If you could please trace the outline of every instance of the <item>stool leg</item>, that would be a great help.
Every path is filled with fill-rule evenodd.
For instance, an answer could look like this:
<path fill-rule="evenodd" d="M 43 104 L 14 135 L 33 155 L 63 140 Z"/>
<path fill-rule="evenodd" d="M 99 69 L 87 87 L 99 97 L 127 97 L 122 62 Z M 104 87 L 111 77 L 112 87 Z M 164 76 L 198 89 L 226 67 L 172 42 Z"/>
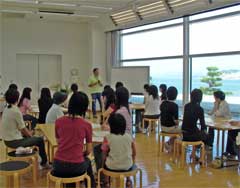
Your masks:
<path fill-rule="evenodd" d="M 6 178 L 5 177 L 5 182 L 6 188 L 11 188 L 11 176 L 5 176 Z"/>
<path fill-rule="evenodd" d="M 142 170 L 140 169 L 138 169 L 139 173 L 140 184 L 140 188 L 142 188 Z"/>
<path fill-rule="evenodd" d="M 37 179 L 38 167 L 38 161 L 37 157 L 32 157 L 31 161 L 32 159 L 32 165 L 33 179 L 33 183 L 36 184 L 37 183 Z"/>
<path fill-rule="evenodd" d="M 161 145 L 160 140 L 161 136 L 160 138 L 160 132 L 158 135 L 158 156 L 160 155 Z"/>
<path fill-rule="evenodd" d="M 48 174 L 47 177 L 47 188 L 50 188 L 50 179 Z"/>
<path fill-rule="evenodd" d="M 203 167 L 205 167 L 205 146 L 203 145 L 201 145 L 201 154 L 200 159 Z"/>
<path fill-rule="evenodd" d="M 166 136 L 162 135 L 162 141 L 161 146 L 162 144 L 161 148 L 161 152 L 164 152 L 164 149 L 165 137 Z"/>
<path fill-rule="evenodd" d="M 80 188 L 80 182 L 76 182 L 76 188 Z"/>
<path fill-rule="evenodd" d="M 55 184 L 55 188 L 61 188 L 61 181 L 56 181 Z"/>
<path fill-rule="evenodd" d="M 120 175 L 119 182 L 120 180 L 120 186 L 118 187 L 123 188 L 124 188 L 124 176 Z"/>
<path fill-rule="evenodd" d="M 134 180 L 134 188 L 136 188 L 136 182 L 137 184 L 136 179 L 136 174 L 133 176 Z"/>
<path fill-rule="evenodd" d="M 86 176 L 87 182 L 87 188 L 91 188 L 91 181 L 89 176 Z M 98 185 L 99 187 L 101 186 L 99 185 Z M 99 182 L 100 182 L 100 181 L 99 180 Z"/>
<path fill-rule="evenodd" d="M 19 180 L 19 176 L 16 172 L 14 175 L 14 182 L 13 180 L 14 184 L 14 188 L 19 188 L 20 187 L 19 183 L 20 184 Z"/>
<path fill-rule="evenodd" d="M 181 159 L 181 167 L 183 168 L 185 164 L 185 159 L 186 161 L 185 156 L 185 145 L 182 144 L 181 151 L 181 156 L 182 154 Z"/>

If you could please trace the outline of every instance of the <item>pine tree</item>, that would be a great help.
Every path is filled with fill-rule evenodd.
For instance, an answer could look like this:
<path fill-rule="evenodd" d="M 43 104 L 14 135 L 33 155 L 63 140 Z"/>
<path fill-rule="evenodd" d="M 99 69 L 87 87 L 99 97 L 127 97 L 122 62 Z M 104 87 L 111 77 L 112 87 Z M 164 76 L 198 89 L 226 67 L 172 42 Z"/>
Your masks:
<path fill-rule="evenodd" d="M 207 76 L 204 76 L 201 80 L 201 82 L 208 84 L 208 87 L 200 87 L 200 88 L 204 94 L 208 95 L 212 95 L 214 91 L 219 90 L 218 86 L 219 87 L 222 86 L 222 82 L 221 84 L 222 78 L 220 77 L 222 74 L 217 67 L 207 67 Z"/>

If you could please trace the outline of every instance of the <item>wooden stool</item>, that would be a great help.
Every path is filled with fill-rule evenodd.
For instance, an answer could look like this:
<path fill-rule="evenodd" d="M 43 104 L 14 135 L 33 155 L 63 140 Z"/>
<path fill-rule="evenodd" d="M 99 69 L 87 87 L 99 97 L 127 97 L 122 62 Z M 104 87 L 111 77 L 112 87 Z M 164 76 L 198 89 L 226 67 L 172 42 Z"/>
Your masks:
<path fill-rule="evenodd" d="M 33 152 L 28 154 L 16 154 L 15 151 L 9 152 L 7 156 L 9 160 L 16 161 L 23 161 L 30 162 L 32 164 L 33 170 L 33 183 L 35 184 L 37 182 L 38 170 L 38 154 L 37 152 L 33 150 Z"/>
<path fill-rule="evenodd" d="M 180 138 L 182 134 L 183 133 L 171 133 L 163 132 L 159 132 L 158 139 L 158 154 L 159 156 L 160 152 L 164 152 L 164 149 L 165 137 L 175 137 Z M 173 153 L 175 152 L 175 148 L 174 146 Z"/>
<path fill-rule="evenodd" d="M 9 161 L 1 163 L 0 164 L 0 175 L 1 175 L 6 177 L 6 187 L 8 188 L 12 187 L 11 185 L 10 187 L 11 177 L 13 177 L 13 185 L 14 188 L 18 188 L 20 187 L 19 176 L 20 175 L 28 173 L 31 169 L 31 165 L 29 163 L 22 161 Z"/>
<path fill-rule="evenodd" d="M 53 176 L 50 171 L 49 173 L 48 171 L 47 178 L 47 188 L 48 188 L 52 187 L 50 185 L 50 180 L 54 182 L 55 182 L 55 188 L 61 188 L 61 184 L 74 183 L 76 183 L 76 188 L 80 188 L 80 182 L 85 180 L 86 178 L 87 182 L 87 188 L 91 188 L 91 182 L 90 178 L 87 174 L 87 173 L 84 174 L 80 176 L 68 178 L 64 178 Z"/>
<path fill-rule="evenodd" d="M 155 126 L 154 126 L 157 122 L 158 132 L 160 129 L 159 130 L 160 126 L 160 119 L 159 118 L 155 119 L 157 118 L 143 118 L 142 121 L 142 130 L 144 130 L 145 126 L 145 122 L 148 122 L 148 130 L 151 130 L 149 131 L 150 133 L 152 129 L 154 130 L 156 130 L 152 128 L 155 128 Z"/>
<path fill-rule="evenodd" d="M 142 170 L 138 168 L 134 169 L 130 171 L 124 172 L 115 172 L 107 170 L 103 168 L 101 168 L 100 170 L 99 168 L 98 175 L 98 188 L 100 188 L 100 177 L 101 173 L 102 173 L 107 176 L 120 180 L 120 185 L 117 187 L 122 188 L 126 187 L 124 185 L 124 179 L 125 177 L 129 177 L 133 176 L 134 178 L 134 188 L 136 188 L 136 176 L 139 171 L 140 184 L 140 188 L 142 188 Z"/>
<path fill-rule="evenodd" d="M 193 158 L 194 160 L 195 158 L 195 147 L 200 145 L 200 150 L 201 154 L 200 157 L 200 161 L 199 161 L 202 166 L 205 167 L 205 162 L 206 164 L 205 157 L 205 144 L 201 141 L 195 141 L 191 142 L 185 141 L 177 141 L 176 146 L 177 144 L 179 145 L 180 143 L 181 147 L 181 163 L 180 161 L 181 167 L 184 167 L 185 166 L 186 158 L 186 150 L 185 152 L 186 147 L 191 146 L 193 146 L 193 150 L 192 154 L 194 155 Z M 179 154 L 180 153 L 176 154 L 179 155 Z"/>

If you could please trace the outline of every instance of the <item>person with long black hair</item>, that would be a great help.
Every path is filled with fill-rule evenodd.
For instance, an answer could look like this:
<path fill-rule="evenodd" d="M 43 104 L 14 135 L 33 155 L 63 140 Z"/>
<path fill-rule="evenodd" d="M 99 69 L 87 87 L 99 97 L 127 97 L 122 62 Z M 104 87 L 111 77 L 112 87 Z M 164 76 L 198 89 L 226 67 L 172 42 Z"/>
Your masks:
<path fill-rule="evenodd" d="M 56 138 L 58 143 L 58 148 L 54 157 L 53 168 L 53 175 L 60 177 L 74 177 L 79 176 L 87 172 L 91 179 L 91 187 L 94 188 L 95 186 L 95 182 L 92 169 L 91 162 L 87 156 L 92 152 L 92 127 L 90 123 L 84 119 L 84 115 L 88 108 L 89 100 L 86 94 L 82 92 L 75 92 L 70 99 L 68 109 L 68 115 L 60 118 L 56 120 L 55 125 Z M 86 141 L 86 148 L 84 152 L 84 141 Z"/>
<path fill-rule="evenodd" d="M 42 137 L 37 137 L 33 136 L 33 131 L 29 131 L 25 126 L 25 125 L 21 112 L 17 106 L 18 101 L 19 97 L 19 92 L 15 89 L 10 89 L 5 93 L 6 101 L 8 106 L 4 109 L 2 117 L 2 134 L 4 142 L 7 146 L 12 148 L 23 147 L 37 146 L 39 150 L 39 154 L 41 158 L 41 163 L 40 163 L 43 168 L 50 168 L 50 167 L 47 162 L 47 158 L 45 150 L 45 146 L 44 141 Z"/>
<path fill-rule="evenodd" d="M 161 101 L 167 100 L 167 85 L 165 84 L 160 84 L 159 89 L 160 93 L 161 91 L 161 96 L 160 97 Z"/>
<path fill-rule="evenodd" d="M 51 107 L 53 103 L 53 100 L 51 96 L 51 92 L 50 92 L 49 88 L 42 88 L 41 90 L 41 94 L 39 100 L 38 99 L 39 115 L 38 122 L 42 124 L 46 123 L 45 122 L 47 113 Z"/>
<path fill-rule="evenodd" d="M 36 126 L 36 125 L 38 122 L 37 118 L 36 118 L 33 116 L 27 113 L 32 110 L 31 105 L 31 95 L 32 89 L 28 87 L 27 87 L 23 89 L 22 95 L 19 101 L 18 106 L 20 109 L 20 110 L 22 113 L 24 121 L 30 121 L 31 123 L 31 127 L 33 130 Z"/>

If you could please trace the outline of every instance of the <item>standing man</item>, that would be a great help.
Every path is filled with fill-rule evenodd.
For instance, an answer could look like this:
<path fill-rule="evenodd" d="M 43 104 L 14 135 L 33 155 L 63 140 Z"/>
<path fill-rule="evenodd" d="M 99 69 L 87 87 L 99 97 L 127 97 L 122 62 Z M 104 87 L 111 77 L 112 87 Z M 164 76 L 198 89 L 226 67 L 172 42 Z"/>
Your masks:
<path fill-rule="evenodd" d="M 99 76 L 99 70 L 98 68 L 94 68 L 93 71 L 93 75 L 89 78 L 88 83 L 88 87 L 90 88 L 90 92 L 92 97 L 92 107 L 93 117 L 96 118 L 97 118 L 96 111 L 96 100 L 98 100 L 100 106 L 100 110 L 102 110 L 101 97 L 102 87 L 103 85 L 100 77 Z"/>

